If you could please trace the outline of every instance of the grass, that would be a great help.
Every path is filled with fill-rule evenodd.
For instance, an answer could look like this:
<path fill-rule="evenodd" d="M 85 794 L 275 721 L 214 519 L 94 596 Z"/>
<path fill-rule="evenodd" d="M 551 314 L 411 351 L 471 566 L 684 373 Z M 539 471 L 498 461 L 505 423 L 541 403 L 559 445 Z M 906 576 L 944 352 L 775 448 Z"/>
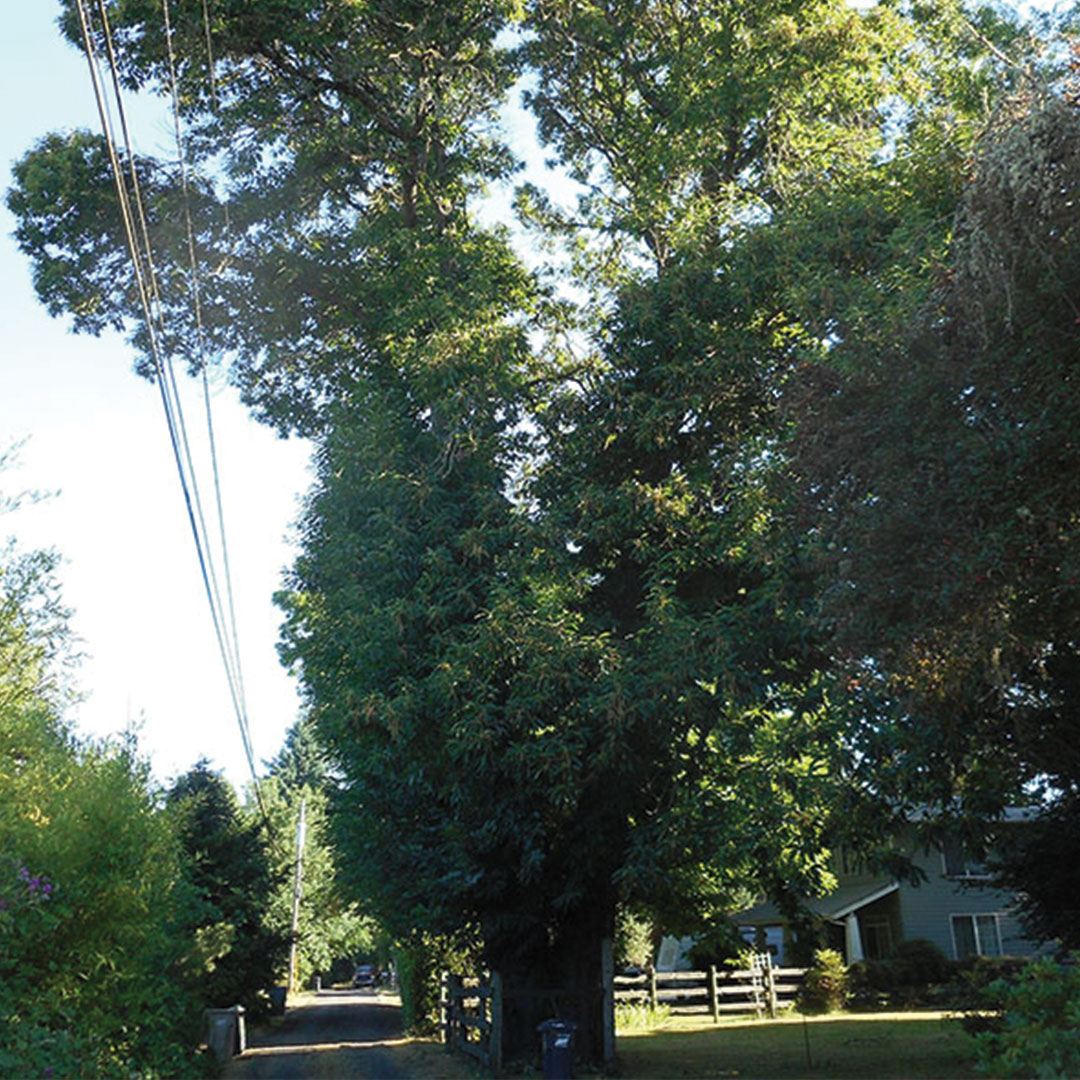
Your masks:
<path fill-rule="evenodd" d="M 655 1029 L 621 1032 L 616 1042 L 621 1074 L 631 1080 L 671 1080 L 682 1077 L 711 1077 L 766 1078 L 775 1079 L 820 1077 L 837 1080 L 873 1077 L 877 1080 L 970 1080 L 974 1075 L 970 1044 L 959 1024 L 940 1013 L 890 1013 L 882 1014 L 839 1014 L 821 1017 L 789 1017 L 774 1021 L 742 1020 L 716 1024 L 696 1018 L 676 1018 Z"/>
<path fill-rule="evenodd" d="M 739 1078 L 743 1080 L 787 1080 L 816 1077 L 843 1080 L 974 1080 L 970 1043 L 958 1024 L 941 1013 L 838 1014 L 824 1017 L 790 1017 L 774 1021 L 734 1018 L 717 1025 L 698 1017 L 672 1017 L 653 1029 L 621 1030 L 617 1037 L 618 1074 L 628 1080 L 677 1080 L 681 1078 Z M 412 1078 L 474 1078 L 486 1075 L 469 1061 L 448 1056 L 438 1044 L 413 1042 L 395 1059 Z M 515 1072 L 521 1080 L 541 1075 L 535 1068 Z M 807 1041 L 811 1060 L 807 1065 Z"/>
<path fill-rule="evenodd" d="M 620 1029 L 617 1036 L 618 1073 L 627 1080 L 678 1080 L 682 1078 L 738 1078 L 742 1080 L 787 1080 L 816 1077 L 833 1080 L 974 1080 L 971 1044 L 957 1022 L 938 1012 L 908 1012 L 900 1013 L 840 1014 L 818 1017 L 789 1016 L 775 1021 L 733 1018 L 714 1024 L 705 1017 L 672 1016 L 646 1027 L 644 1023 Z M 430 1040 L 401 1038 L 381 1045 L 397 1070 L 417 1080 L 475 1080 L 488 1075 L 468 1058 L 449 1055 L 439 1043 Z M 513 1073 L 522 1080 L 539 1076 L 539 1070 L 528 1066 Z"/>

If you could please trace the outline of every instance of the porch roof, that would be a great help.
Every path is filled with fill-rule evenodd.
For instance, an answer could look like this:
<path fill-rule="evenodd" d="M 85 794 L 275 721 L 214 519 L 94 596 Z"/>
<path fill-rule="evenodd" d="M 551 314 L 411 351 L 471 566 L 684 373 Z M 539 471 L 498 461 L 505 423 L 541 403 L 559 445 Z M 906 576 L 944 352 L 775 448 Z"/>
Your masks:
<path fill-rule="evenodd" d="M 899 889 L 899 882 L 894 881 L 885 883 L 867 883 L 843 886 L 825 897 L 809 900 L 806 906 L 814 914 L 827 921 L 840 922 L 849 915 Z M 785 922 L 784 917 L 775 904 L 767 902 L 755 906 L 733 916 L 733 921 L 741 925 L 768 925 Z"/>

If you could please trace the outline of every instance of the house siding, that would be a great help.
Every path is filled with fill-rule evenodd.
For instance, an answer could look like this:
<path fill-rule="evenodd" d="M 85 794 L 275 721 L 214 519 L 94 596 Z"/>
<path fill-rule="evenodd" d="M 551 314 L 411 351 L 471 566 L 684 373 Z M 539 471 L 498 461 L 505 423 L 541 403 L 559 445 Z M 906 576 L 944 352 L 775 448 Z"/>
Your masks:
<path fill-rule="evenodd" d="M 1014 898 L 1011 894 L 975 881 L 945 877 L 941 854 L 936 851 L 917 854 L 913 860 L 926 874 L 926 880 L 918 886 L 901 886 L 900 901 L 905 937 L 923 937 L 934 943 L 947 957 L 958 959 L 952 924 L 952 915 L 998 914 L 1002 951 L 1009 954 L 1026 955 L 1036 951 L 1034 944 L 1024 937 L 1013 913 Z"/>
<path fill-rule="evenodd" d="M 936 848 L 928 851 L 916 848 L 911 858 L 914 865 L 922 871 L 925 879 L 916 884 L 901 882 L 887 895 L 870 900 L 856 911 L 865 955 L 881 954 L 886 924 L 888 940 L 893 948 L 903 940 L 919 938 L 931 941 L 947 958 L 960 959 L 953 916 L 995 915 L 1002 954 L 1027 957 L 1043 950 L 1024 935 L 1015 914 L 1015 896 L 991 886 L 977 878 L 947 877 L 942 853 Z M 832 866 L 838 882 L 833 909 L 842 914 L 853 909 L 845 906 L 844 890 L 872 894 L 874 885 L 889 886 L 889 880 L 866 871 L 863 867 L 846 860 L 842 851 L 835 854 Z M 785 955 L 791 946 L 790 931 L 779 912 L 768 903 L 734 916 L 736 923 L 775 927 L 778 936 L 782 931 Z M 829 946 L 846 951 L 842 919 L 829 920 L 826 913 L 823 927 Z M 909 850 L 915 847 L 914 831 L 909 838 Z"/>

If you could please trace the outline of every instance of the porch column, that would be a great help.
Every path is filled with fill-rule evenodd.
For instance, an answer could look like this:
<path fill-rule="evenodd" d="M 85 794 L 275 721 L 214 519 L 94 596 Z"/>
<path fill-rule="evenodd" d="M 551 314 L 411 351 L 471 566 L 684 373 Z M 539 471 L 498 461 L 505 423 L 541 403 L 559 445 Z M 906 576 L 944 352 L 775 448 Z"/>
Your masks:
<path fill-rule="evenodd" d="M 860 930 L 856 913 L 851 913 L 845 919 L 845 941 L 847 956 L 847 961 L 849 965 L 864 959 L 864 955 Z"/>

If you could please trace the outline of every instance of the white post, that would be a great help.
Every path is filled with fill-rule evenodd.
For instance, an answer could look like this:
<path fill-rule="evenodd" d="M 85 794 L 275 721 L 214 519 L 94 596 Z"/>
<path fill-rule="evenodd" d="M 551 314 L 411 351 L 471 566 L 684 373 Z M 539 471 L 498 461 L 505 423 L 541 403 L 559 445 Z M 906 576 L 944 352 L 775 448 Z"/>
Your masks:
<path fill-rule="evenodd" d="M 291 941 L 287 984 L 288 992 L 292 993 L 295 989 L 297 954 L 297 940 L 300 902 L 302 891 L 302 869 L 303 851 L 306 834 L 306 800 L 302 798 L 296 834 L 296 845 L 297 849 L 291 925 Z"/>
<path fill-rule="evenodd" d="M 856 913 L 851 913 L 845 919 L 845 940 L 848 966 L 864 959 L 864 955 L 860 930 Z"/>

